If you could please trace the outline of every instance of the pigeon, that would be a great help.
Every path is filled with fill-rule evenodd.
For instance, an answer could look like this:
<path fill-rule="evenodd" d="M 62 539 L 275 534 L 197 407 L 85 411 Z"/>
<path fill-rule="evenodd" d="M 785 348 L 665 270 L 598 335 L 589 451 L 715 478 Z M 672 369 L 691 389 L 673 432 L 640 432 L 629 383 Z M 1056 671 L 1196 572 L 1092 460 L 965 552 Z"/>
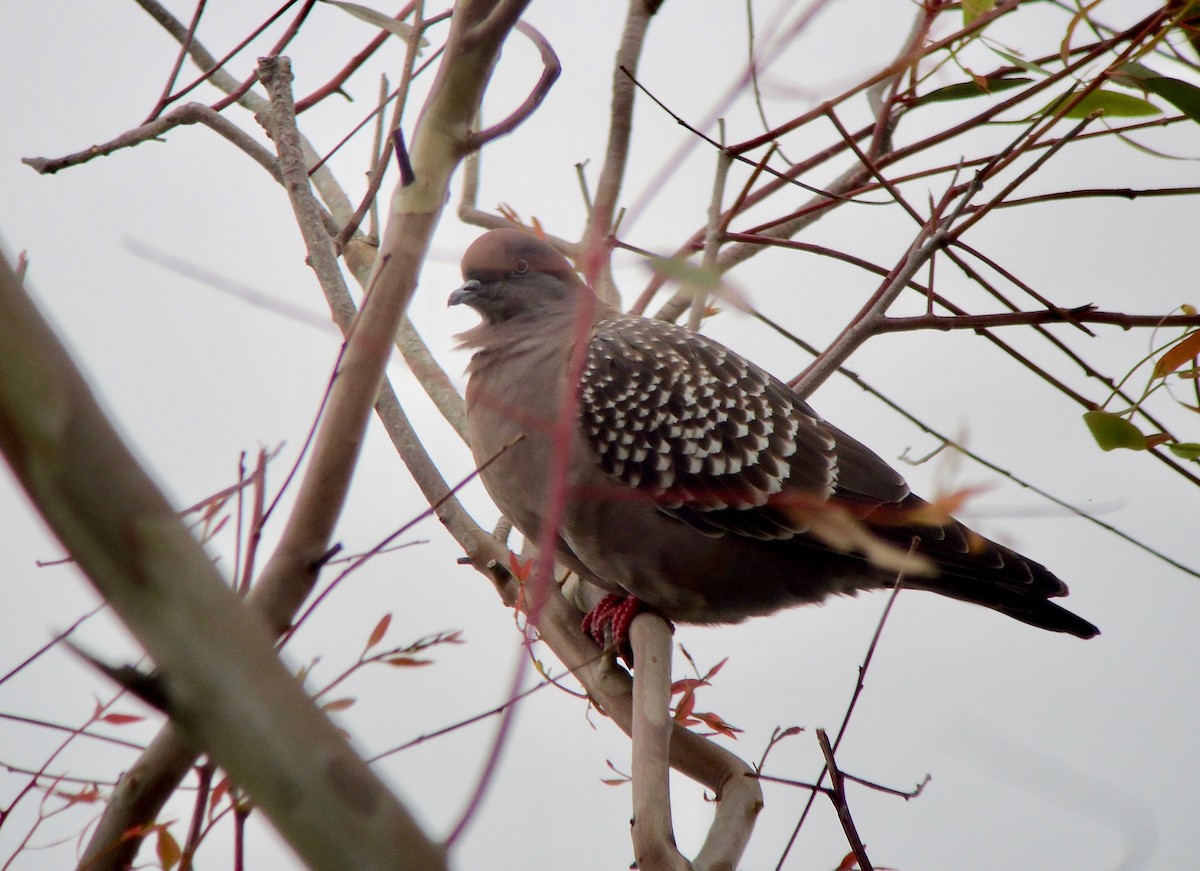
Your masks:
<path fill-rule="evenodd" d="M 742 356 L 710 338 L 668 322 L 623 313 L 595 296 L 564 256 L 540 237 L 519 228 L 502 228 L 485 233 L 466 250 L 462 263 L 463 284 L 449 296 L 448 305 L 469 305 L 482 321 L 456 338 L 473 353 L 467 369 L 466 409 L 470 444 L 483 484 L 496 505 L 526 538 L 538 544 L 549 505 L 561 500 L 553 554 L 562 565 L 608 594 L 584 620 L 584 627 L 601 645 L 621 638 L 634 614 L 645 608 L 674 623 L 723 624 L 815 602 L 830 596 L 902 585 L 981 605 L 1036 627 L 1089 639 L 1099 633 L 1096 626 L 1049 600 L 1067 595 L 1067 586 L 1044 566 L 976 533 L 911 492 L 902 476 L 862 443 L 823 419 L 794 390 Z M 554 485 L 555 457 L 567 450 L 565 482 Z"/>

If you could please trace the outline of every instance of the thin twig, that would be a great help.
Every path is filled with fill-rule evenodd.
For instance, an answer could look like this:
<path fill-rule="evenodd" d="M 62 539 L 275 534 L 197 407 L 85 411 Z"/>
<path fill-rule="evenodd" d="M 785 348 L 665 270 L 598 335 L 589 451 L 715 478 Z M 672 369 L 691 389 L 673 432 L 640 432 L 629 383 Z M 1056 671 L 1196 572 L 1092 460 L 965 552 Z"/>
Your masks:
<path fill-rule="evenodd" d="M 844 786 L 844 779 L 835 761 L 834 754 L 827 735 L 823 729 L 817 729 L 816 733 L 830 779 L 831 788 L 828 793 L 835 808 L 844 833 L 858 863 L 859 871 L 873 871 L 873 866 L 868 857 L 848 807 Z"/>
<path fill-rule="evenodd" d="M 190 102 L 154 120 L 128 131 L 109 141 L 72 154 L 57 158 L 25 158 L 21 161 L 41 174 L 50 175 L 63 169 L 83 164 L 96 158 L 158 138 L 175 127 L 199 123 L 204 124 L 232 143 L 262 166 L 278 181 L 280 177 L 279 169 L 273 156 L 240 128 L 204 104 Z"/>
<path fill-rule="evenodd" d="M 207 0 L 197 0 L 196 7 L 191 20 L 188 25 L 186 34 L 182 41 L 176 60 L 167 78 L 161 95 L 157 103 L 143 123 L 147 123 L 156 119 L 169 103 L 171 99 L 171 89 L 176 81 L 194 38 L 195 32 L 205 8 Z"/>

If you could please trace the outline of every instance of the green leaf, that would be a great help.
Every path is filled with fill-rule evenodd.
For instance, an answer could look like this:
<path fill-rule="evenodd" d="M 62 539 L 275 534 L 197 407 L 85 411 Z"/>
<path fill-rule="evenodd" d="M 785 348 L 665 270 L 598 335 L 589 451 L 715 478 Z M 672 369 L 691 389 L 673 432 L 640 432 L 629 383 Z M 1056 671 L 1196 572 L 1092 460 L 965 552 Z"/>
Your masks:
<path fill-rule="evenodd" d="M 1200 460 L 1200 443 L 1175 443 L 1168 445 L 1169 451 L 1183 459 L 1192 460 Z"/>
<path fill-rule="evenodd" d="M 1034 81 L 1026 77 L 998 78 L 985 80 L 986 84 L 981 84 L 975 81 L 958 83 L 942 87 L 921 96 L 914 101 L 914 106 L 938 102 L 943 102 L 983 96 L 1019 87 Z"/>
<path fill-rule="evenodd" d="M 994 10 L 996 4 L 996 0 L 962 0 L 961 5 L 963 13 L 963 21 L 964 25 L 969 25 L 978 18 Z"/>
<path fill-rule="evenodd" d="M 1169 102 L 1183 114 L 1194 121 L 1200 124 L 1200 88 L 1184 81 L 1169 77 L 1154 77 L 1143 81 L 1146 88 Z"/>
<path fill-rule="evenodd" d="M 1018 56 L 1000 49 L 994 46 L 989 46 L 994 53 L 1006 60 L 1010 63 L 1030 73 L 1048 77 L 1052 74 L 1045 68 Z"/>
<path fill-rule="evenodd" d="M 322 0 L 328 4 L 342 9 L 351 15 L 397 36 L 402 40 L 406 41 L 410 38 L 412 31 L 411 26 L 376 10 L 359 4 L 340 0 Z M 429 46 L 428 41 L 423 38 L 419 42 L 422 48 Z"/>
<path fill-rule="evenodd" d="M 1141 88 L 1165 99 L 1186 116 L 1200 123 L 1200 88 L 1182 80 L 1160 75 L 1144 65 L 1136 62 L 1130 62 L 1125 64 L 1112 75 L 1112 80 L 1118 84 Z"/>
<path fill-rule="evenodd" d="M 1102 410 L 1094 410 L 1083 414 L 1084 420 L 1096 442 L 1103 451 L 1110 451 L 1116 449 L 1146 450 L 1146 438 L 1134 424 L 1122 417 Z"/>
<path fill-rule="evenodd" d="M 682 291 L 694 294 L 709 294 L 730 304 L 743 311 L 749 312 L 754 310 L 742 292 L 725 280 L 720 270 L 691 263 L 681 258 L 650 257 L 649 262 L 652 269 L 665 277 L 680 282 Z"/>
<path fill-rule="evenodd" d="M 716 270 L 699 266 L 677 258 L 650 257 L 650 265 L 657 272 L 669 278 L 707 290 L 714 290 L 720 285 L 722 278 L 721 273 Z"/>
<path fill-rule="evenodd" d="M 1083 119 L 1096 112 L 1115 117 L 1136 117 L 1161 114 L 1161 110 L 1148 101 L 1123 93 L 1098 88 L 1085 97 L 1064 116 L 1068 118 Z"/>

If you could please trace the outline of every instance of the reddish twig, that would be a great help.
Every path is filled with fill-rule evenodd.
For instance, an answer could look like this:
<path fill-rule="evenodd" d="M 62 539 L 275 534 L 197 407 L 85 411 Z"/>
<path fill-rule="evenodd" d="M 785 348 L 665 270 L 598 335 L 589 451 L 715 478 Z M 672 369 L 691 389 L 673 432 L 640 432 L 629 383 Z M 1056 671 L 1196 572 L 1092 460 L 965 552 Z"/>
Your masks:
<path fill-rule="evenodd" d="M 561 65 L 553 49 L 542 34 L 525 21 L 517 21 L 514 28 L 531 40 L 537 48 L 543 65 L 543 71 L 538 81 L 521 105 L 505 119 L 483 130 L 470 134 L 466 137 L 465 148 L 469 151 L 477 150 L 487 143 L 512 132 L 532 114 L 540 106 L 561 73 Z"/>
<path fill-rule="evenodd" d="M 904 317 L 887 316 L 875 326 L 874 330 L 880 334 L 928 329 L 946 331 L 961 329 L 977 330 L 997 327 L 1038 325 L 1053 323 L 1095 323 L 1117 326 L 1126 330 L 1138 327 L 1154 328 L 1163 326 L 1200 327 L 1200 315 L 1138 315 L 1097 310 L 1090 303 L 1066 309 L 1056 308 L 1045 310 L 1009 312 L 979 315 L 961 314 L 947 316 L 927 315 Z"/>
<path fill-rule="evenodd" d="M 196 7 L 184 37 L 181 41 L 180 46 L 175 62 L 169 74 L 159 99 L 143 123 L 144 124 L 154 120 L 165 108 L 172 101 L 171 90 L 175 83 L 193 42 L 197 26 L 205 8 L 207 0 L 197 0 Z"/>
<path fill-rule="evenodd" d="M 874 656 L 883 631 L 896 599 L 903 586 L 903 576 L 898 576 L 892 591 L 882 612 L 862 663 L 858 670 L 858 676 L 855 687 L 832 745 L 833 750 L 839 748 L 859 699 L 865 687 L 865 678 Z M 814 804 L 817 792 L 813 791 L 810 795 L 792 832 L 779 858 L 775 871 L 780 871 Z M 816 781 L 816 787 L 820 787 L 828 771 L 824 768 Z M 915 550 L 916 541 L 909 548 L 910 557 Z"/>
<path fill-rule="evenodd" d="M 826 733 L 823 729 L 817 729 L 816 734 L 825 762 L 831 785 L 830 789 L 826 794 L 830 796 L 848 842 L 857 860 L 860 871 L 873 871 L 873 866 L 868 857 L 850 812 L 844 788 L 844 778 L 836 764 L 834 753 Z"/>

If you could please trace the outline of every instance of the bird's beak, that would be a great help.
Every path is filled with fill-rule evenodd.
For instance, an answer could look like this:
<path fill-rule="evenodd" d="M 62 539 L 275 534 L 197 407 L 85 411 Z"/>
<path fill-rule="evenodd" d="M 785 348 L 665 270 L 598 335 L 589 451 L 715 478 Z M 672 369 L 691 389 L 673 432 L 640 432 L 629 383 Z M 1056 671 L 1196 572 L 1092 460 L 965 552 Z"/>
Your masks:
<path fill-rule="evenodd" d="M 480 288 L 480 282 L 474 278 L 465 282 L 448 297 L 447 307 L 469 302 L 471 298 Z"/>

